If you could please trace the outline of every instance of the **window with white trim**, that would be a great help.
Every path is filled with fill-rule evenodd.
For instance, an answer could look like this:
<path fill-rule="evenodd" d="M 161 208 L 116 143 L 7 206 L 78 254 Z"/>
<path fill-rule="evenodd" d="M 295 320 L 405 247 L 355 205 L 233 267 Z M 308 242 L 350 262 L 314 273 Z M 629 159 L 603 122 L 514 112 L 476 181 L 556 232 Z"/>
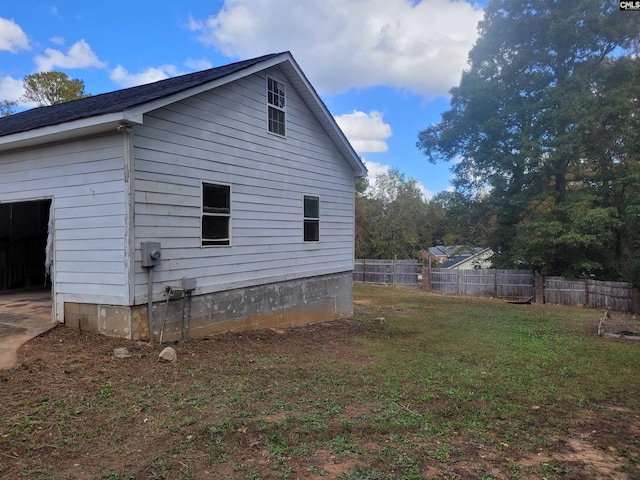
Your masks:
<path fill-rule="evenodd" d="M 267 76 L 267 91 L 268 113 L 268 128 L 269 132 L 279 135 L 284 136 L 286 135 L 285 113 L 285 85 L 281 82 Z"/>
<path fill-rule="evenodd" d="M 226 246 L 230 245 L 231 194 L 231 189 L 230 185 L 209 183 L 203 182 L 202 187 L 202 217 L 201 224 L 202 246 Z"/>
<path fill-rule="evenodd" d="M 304 198 L 304 242 L 310 242 L 319 241 L 319 222 L 320 218 L 319 197 L 315 196 L 305 195 Z"/>

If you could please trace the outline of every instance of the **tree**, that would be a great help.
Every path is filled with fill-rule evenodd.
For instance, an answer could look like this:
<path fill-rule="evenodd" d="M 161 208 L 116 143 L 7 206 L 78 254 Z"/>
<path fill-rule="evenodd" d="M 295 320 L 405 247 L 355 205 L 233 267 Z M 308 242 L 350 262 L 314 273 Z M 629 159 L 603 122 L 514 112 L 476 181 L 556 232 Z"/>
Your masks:
<path fill-rule="evenodd" d="M 83 81 L 79 79 L 70 79 L 66 73 L 52 71 L 54 72 L 43 72 L 25 76 L 23 83 L 25 92 L 21 100 L 27 102 L 34 102 L 39 106 L 54 105 L 91 96 L 84 91 L 85 86 Z"/>
<path fill-rule="evenodd" d="M 470 69 L 463 73 L 459 86 L 452 89 L 451 109 L 443 114 L 441 122 L 419 133 L 418 145 L 432 162 L 460 159 L 454 168 L 456 186 L 463 192 L 485 187 L 498 217 L 491 247 L 501 252 L 503 264 L 533 266 L 547 273 L 564 274 L 592 273 L 613 276 L 623 262 L 624 223 L 630 192 L 629 180 L 637 171 L 638 149 L 638 58 L 628 54 L 640 36 L 640 23 L 629 15 L 620 15 L 617 4 L 604 0 L 492 0 L 479 27 L 480 36 L 469 56 Z"/>
<path fill-rule="evenodd" d="M 452 192 L 444 191 L 434 196 L 429 203 L 430 209 L 429 221 L 434 222 L 433 239 L 430 245 L 436 244 L 443 245 L 463 245 L 472 247 L 489 245 L 495 222 L 495 217 L 492 206 L 487 203 L 487 198 L 481 195 L 472 196 L 456 191 Z M 435 205 L 439 208 L 434 209 Z"/>
<path fill-rule="evenodd" d="M 416 179 L 408 178 L 397 169 L 392 169 L 388 172 L 377 176 L 375 185 L 369 190 L 356 196 L 356 258 L 392 258 L 396 255 L 400 258 L 419 258 L 419 252 L 427 235 L 426 230 L 428 224 L 426 214 L 426 205 Z"/>
<path fill-rule="evenodd" d="M 4 100 L 0 101 L 0 117 L 5 117 L 10 115 L 14 113 L 14 110 L 17 105 L 17 102 L 13 101 Z"/>

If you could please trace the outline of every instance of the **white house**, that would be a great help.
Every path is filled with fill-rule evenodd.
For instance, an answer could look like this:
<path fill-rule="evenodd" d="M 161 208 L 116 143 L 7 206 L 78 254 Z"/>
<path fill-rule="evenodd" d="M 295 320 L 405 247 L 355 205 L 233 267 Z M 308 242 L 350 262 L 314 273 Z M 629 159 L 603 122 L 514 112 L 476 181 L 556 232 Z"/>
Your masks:
<path fill-rule="evenodd" d="M 352 315 L 351 279 L 354 254 L 354 177 L 366 175 L 366 168 L 289 52 L 266 56 L 49 107 L 41 107 L 0 119 L 0 290 L 43 281 L 46 263 L 53 302 L 53 315 L 59 322 L 91 331 L 137 339 L 149 337 L 149 324 L 156 337 L 175 338 L 184 334 L 199 336 L 224 330 L 304 324 Z"/>

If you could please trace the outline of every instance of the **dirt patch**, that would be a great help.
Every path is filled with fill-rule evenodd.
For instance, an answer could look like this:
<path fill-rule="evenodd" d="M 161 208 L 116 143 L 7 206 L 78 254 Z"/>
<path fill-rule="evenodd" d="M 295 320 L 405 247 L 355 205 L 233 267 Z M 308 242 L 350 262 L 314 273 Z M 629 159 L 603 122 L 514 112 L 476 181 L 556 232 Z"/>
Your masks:
<path fill-rule="evenodd" d="M 371 359 L 366 357 L 361 356 L 356 353 L 357 349 L 355 345 L 342 343 L 334 341 L 329 341 L 323 349 L 323 350 L 317 354 L 323 358 L 331 358 L 340 361 L 367 364 L 371 363 Z"/>
<path fill-rule="evenodd" d="M 541 450 L 531 451 L 502 440 L 502 425 L 494 425 L 484 441 L 468 438 L 464 432 L 428 435 L 426 414 L 416 414 L 414 405 L 397 399 L 392 405 L 397 429 L 392 435 L 376 425 L 375 418 L 390 413 L 381 409 L 373 393 L 370 398 L 352 401 L 359 385 L 372 380 L 375 370 L 359 351 L 358 339 L 384 335 L 374 323 L 345 320 L 301 328 L 224 334 L 212 338 L 172 344 L 179 354 L 177 364 L 158 363 L 160 347 L 58 327 L 21 347 L 17 366 L 0 374 L 0 478 L 112 479 L 277 478 L 335 479 L 357 469 L 382 471 L 393 460 L 415 476 L 360 477 L 364 478 L 549 479 L 634 479 L 634 459 L 640 459 L 640 420 L 634 408 L 613 403 L 595 409 L 566 405 L 563 410 L 542 412 L 534 434 L 548 438 Z M 446 398 L 424 399 L 433 411 L 447 411 Z M 126 347 L 132 357 L 115 359 L 114 348 Z M 547 420 L 552 417 L 562 419 L 561 432 Z M 417 417 L 427 426 L 412 427 Z"/>

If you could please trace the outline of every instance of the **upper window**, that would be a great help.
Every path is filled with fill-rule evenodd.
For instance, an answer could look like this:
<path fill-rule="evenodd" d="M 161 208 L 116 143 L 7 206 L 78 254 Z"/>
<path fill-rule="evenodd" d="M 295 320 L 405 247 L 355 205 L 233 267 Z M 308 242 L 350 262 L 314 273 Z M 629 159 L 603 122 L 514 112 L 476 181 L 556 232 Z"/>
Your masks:
<path fill-rule="evenodd" d="M 319 202 L 319 197 L 304 195 L 304 241 L 319 241 L 319 219 L 320 215 Z"/>
<path fill-rule="evenodd" d="M 202 242 L 202 246 L 221 246 L 230 245 L 230 229 L 231 207 L 230 197 L 231 189 L 230 185 L 226 185 L 207 183 L 202 183 L 202 220 L 201 224 Z"/>
<path fill-rule="evenodd" d="M 277 81 L 272 78 L 268 77 L 267 82 L 268 117 L 268 131 L 282 136 L 286 136 L 285 113 L 285 85 L 281 82 Z"/>

